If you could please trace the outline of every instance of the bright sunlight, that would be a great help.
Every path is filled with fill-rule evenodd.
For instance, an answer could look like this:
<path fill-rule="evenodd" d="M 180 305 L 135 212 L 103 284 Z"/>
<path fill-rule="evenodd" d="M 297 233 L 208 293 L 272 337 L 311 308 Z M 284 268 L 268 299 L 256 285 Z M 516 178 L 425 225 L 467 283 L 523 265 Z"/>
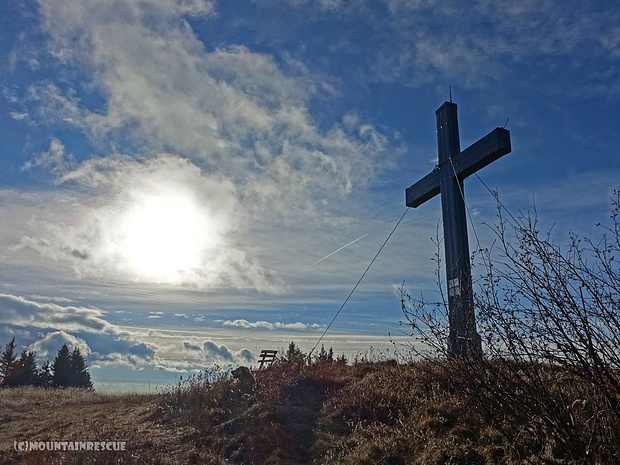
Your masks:
<path fill-rule="evenodd" d="M 208 251 L 217 245 L 217 235 L 205 208 L 199 205 L 190 192 L 175 192 L 171 191 L 154 194 L 147 194 L 137 198 L 135 204 L 128 209 L 120 220 L 120 252 L 126 265 L 139 280 L 172 283 L 180 281 L 199 270 L 204 263 Z"/>

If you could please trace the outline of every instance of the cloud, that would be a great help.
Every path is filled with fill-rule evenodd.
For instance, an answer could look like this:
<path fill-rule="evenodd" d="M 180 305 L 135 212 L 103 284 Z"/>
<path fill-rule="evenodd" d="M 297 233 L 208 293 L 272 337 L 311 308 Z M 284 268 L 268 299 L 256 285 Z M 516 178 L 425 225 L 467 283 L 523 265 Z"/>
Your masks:
<path fill-rule="evenodd" d="M 29 330 L 19 328 L 15 328 L 7 326 L 0 326 L 0 338 L 4 341 L 12 339 L 14 337 L 22 338 L 26 339 L 31 338 L 31 334 Z M 0 347 L 4 347 L 1 344 Z"/>
<path fill-rule="evenodd" d="M 39 358 L 51 360 L 56 356 L 59 349 L 63 344 L 67 345 L 71 352 L 74 348 L 78 348 L 83 356 L 86 357 L 92 352 L 86 341 L 82 339 L 64 331 L 55 331 L 46 333 L 43 338 L 37 340 L 28 346 L 28 350 L 34 351 Z"/>
<path fill-rule="evenodd" d="M 190 342 L 185 341 L 184 340 L 183 345 L 184 350 L 191 351 L 198 351 L 202 350 L 201 346 L 197 344 L 190 343 Z"/>
<path fill-rule="evenodd" d="M 132 366 L 147 363 L 154 358 L 156 346 L 140 341 L 140 333 L 131 333 L 104 320 L 102 311 L 93 307 L 64 306 L 50 302 L 40 303 L 17 296 L 6 294 L 0 294 L 0 305 L 3 310 L 0 314 L 0 323 L 15 328 L 28 329 L 29 350 L 36 350 L 40 357 L 49 356 L 65 342 L 72 347 L 79 347 L 84 354 L 89 356 L 89 360 L 104 363 L 122 364 Z M 38 331 L 52 330 L 33 339 L 32 334 L 36 334 Z"/>
<path fill-rule="evenodd" d="M 165 149 L 199 162 L 208 170 L 242 182 L 246 199 L 251 201 L 257 195 L 286 203 L 286 196 L 308 199 L 308 190 L 346 194 L 356 185 L 366 183 L 376 171 L 377 161 L 387 162 L 387 137 L 371 125 L 361 124 L 351 127 L 341 122 L 323 132 L 315 125 L 308 111 L 309 101 L 316 89 L 325 89 L 323 83 L 308 82 L 306 70 L 285 72 L 270 55 L 254 52 L 239 44 L 208 51 L 186 22 L 179 28 L 178 17 L 188 11 L 166 8 L 155 8 L 160 21 L 166 21 L 167 28 L 155 27 L 151 13 L 146 13 L 156 2 L 133 3 L 117 2 L 114 7 L 67 0 L 45 2 L 42 11 L 52 45 L 78 50 L 80 55 L 72 63 L 80 65 L 85 62 L 96 66 L 99 72 L 92 77 L 106 99 L 106 106 L 92 111 L 82 105 L 69 89 L 63 90 L 51 84 L 31 89 L 43 113 L 85 130 L 96 140 L 119 134 L 126 137 L 127 131 L 144 146 L 157 150 Z"/>
<path fill-rule="evenodd" d="M 565 92 L 566 87 L 558 82 L 570 82 L 577 96 L 587 93 L 620 92 L 620 88 L 611 78 L 602 83 L 601 76 L 611 70 L 616 76 L 619 68 L 615 62 L 620 53 L 620 14 L 609 5 L 591 4 L 583 8 L 566 8 L 562 2 L 529 0 L 498 3 L 492 0 L 461 1 L 365 0 L 350 2 L 312 2 L 304 0 L 288 0 L 289 6 L 297 11 L 287 12 L 292 17 L 302 16 L 307 21 L 356 22 L 357 28 L 365 33 L 354 37 L 329 36 L 330 42 L 321 45 L 329 51 L 322 58 L 326 64 L 352 59 L 365 62 L 347 75 L 362 82 L 381 82 L 419 86 L 446 82 L 474 89 L 491 89 L 501 82 L 505 93 L 505 86 L 518 85 L 517 79 L 532 83 L 544 91 Z M 256 1 L 259 6 L 276 14 L 283 8 Z M 593 59 L 599 60 L 602 66 L 592 66 Z M 528 79 L 521 79 L 526 72 Z"/>
<path fill-rule="evenodd" d="M 117 328 L 113 335 L 107 334 L 83 334 L 84 339 L 87 341 L 92 351 L 89 359 L 95 366 L 108 365 L 121 365 L 134 368 L 140 368 L 155 362 L 157 358 L 156 353 L 160 348 L 152 342 L 144 342 L 143 335 L 138 332 L 131 332 Z"/>
<path fill-rule="evenodd" d="M 203 343 L 203 349 L 205 357 L 208 362 L 217 363 L 244 364 L 249 364 L 256 360 L 256 356 L 248 349 L 245 348 L 237 351 L 233 351 L 223 344 L 219 345 L 211 340 L 208 340 Z"/>
<path fill-rule="evenodd" d="M 66 166 L 72 162 L 72 157 L 66 153 L 65 146 L 58 139 L 53 138 L 50 143 L 49 149 L 46 151 L 39 154 L 32 160 L 27 161 L 22 168 L 24 170 L 29 170 L 38 167 L 48 168 L 53 172 L 59 172 Z"/>
<path fill-rule="evenodd" d="M 72 300 L 65 297 L 51 296 L 46 296 L 35 294 L 34 294 L 29 297 L 32 299 L 41 301 L 41 300 L 45 301 L 49 301 L 57 303 L 68 303 L 72 302 Z M 119 311 L 115 313 L 122 313 L 122 311 Z"/>
<path fill-rule="evenodd" d="M 106 277 L 112 279 L 122 278 L 134 282 L 153 282 L 205 289 L 219 287 L 250 288 L 273 293 L 281 292 L 281 284 L 243 251 L 238 249 L 230 238 L 236 221 L 235 214 L 238 204 L 234 183 L 222 177 L 205 174 L 191 161 L 167 154 L 161 154 L 155 157 L 139 160 L 124 156 L 90 159 L 63 173 L 58 182 L 67 185 L 72 184 L 88 190 L 88 202 L 81 207 L 86 210 L 73 224 L 60 224 L 56 222 L 37 220 L 37 232 L 22 238 L 21 247 L 35 250 L 45 257 L 70 264 L 79 277 Z M 165 232 L 157 232 L 175 225 L 180 225 Z"/>
<path fill-rule="evenodd" d="M 69 125 L 85 133 L 103 155 L 72 164 L 62 163 L 67 152 L 59 139 L 49 151 L 27 163 L 27 167 L 48 166 L 58 175 L 58 184 L 79 194 L 84 214 L 70 221 L 57 214 L 57 221 L 34 221 L 35 232 L 24 237 L 20 246 L 36 250 L 46 258 L 70 264 L 80 278 L 105 278 L 183 286 L 205 290 L 226 288 L 249 289 L 278 294 L 287 291 L 281 279 L 263 263 L 265 254 L 252 241 L 254 231 L 276 230 L 292 222 L 315 220 L 316 224 L 335 217 L 343 199 L 369 184 L 376 174 L 393 166 L 400 151 L 395 146 L 396 136 L 367 123 L 358 115 L 350 112 L 329 126 L 319 127 L 310 111 L 313 99 L 321 98 L 333 79 L 312 72 L 295 60 L 287 61 L 234 44 L 215 48 L 206 47 L 185 17 L 198 16 L 207 23 L 216 13 L 212 2 L 118 1 L 113 4 L 70 0 L 40 1 L 40 15 L 56 61 L 66 68 L 88 73 L 89 87 L 104 103 L 99 106 L 84 103 L 79 90 L 60 82 L 44 82 L 30 87 L 30 101 L 49 124 Z M 179 245 L 189 240 L 179 240 L 177 249 L 169 251 L 170 261 L 182 256 L 194 257 L 163 272 L 146 261 L 137 269 L 133 243 L 123 231 L 123 223 L 135 205 L 173 194 L 209 223 L 208 234 L 201 234 L 193 251 Z M 119 145 L 128 154 L 118 154 Z"/>
<path fill-rule="evenodd" d="M 259 328 L 271 330 L 277 329 L 300 330 L 317 329 L 323 327 L 318 324 L 308 324 L 300 322 L 290 323 L 284 323 L 278 322 L 272 323 L 265 321 L 250 322 L 244 319 L 238 319 L 236 320 L 227 320 L 222 322 L 223 326 L 239 327 L 248 329 L 253 328 Z"/>
<path fill-rule="evenodd" d="M 40 303 L 17 296 L 6 294 L 0 294 L 0 304 L 3 310 L 0 314 L 0 323 L 16 326 L 25 326 L 43 328 L 61 328 L 66 331 L 85 331 L 97 333 L 112 331 L 112 326 L 102 318 L 102 312 L 95 308 L 91 308 L 71 306 L 63 306 L 53 303 Z"/>
<path fill-rule="evenodd" d="M 9 115 L 12 119 L 20 121 L 25 119 L 28 118 L 28 113 L 10 112 Z"/>

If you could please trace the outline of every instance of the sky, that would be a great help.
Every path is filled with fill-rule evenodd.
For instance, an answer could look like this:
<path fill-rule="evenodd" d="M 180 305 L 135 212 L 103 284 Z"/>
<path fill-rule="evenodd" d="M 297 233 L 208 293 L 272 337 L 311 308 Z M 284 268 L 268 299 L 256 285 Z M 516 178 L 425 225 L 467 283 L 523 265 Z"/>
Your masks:
<path fill-rule="evenodd" d="M 166 385 L 183 376 L 212 365 L 254 365 L 261 349 L 285 349 L 293 340 L 307 353 L 317 342 L 405 210 L 404 190 L 433 169 L 437 161 L 435 110 L 451 97 L 458 106 L 462 149 L 500 126 L 511 131 L 512 152 L 477 173 L 512 213 L 536 210 L 543 228 L 551 228 L 558 244 L 567 243 L 569 231 L 596 238 L 611 212 L 610 198 L 620 185 L 620 133 L 620 10 L 614 1 L 368 0 L 5 0 L 0 21 L 0 345 L 15 337 L 19 350 L 35 350 L 40 360 L 52 359 L 63 342 L 85 353 L 97 389 L 131 391 Z M 406 215 L 321 342 L 346 356 L 394 353 L 392 342 L 407 343 L 398 287 L 434 298 L 434 238 L 442 220 L 439 198 L 434 198 Z M 477 177 L 465 181 L 471 248 L 491 246 L 497 217 L 496 201 Z"/>

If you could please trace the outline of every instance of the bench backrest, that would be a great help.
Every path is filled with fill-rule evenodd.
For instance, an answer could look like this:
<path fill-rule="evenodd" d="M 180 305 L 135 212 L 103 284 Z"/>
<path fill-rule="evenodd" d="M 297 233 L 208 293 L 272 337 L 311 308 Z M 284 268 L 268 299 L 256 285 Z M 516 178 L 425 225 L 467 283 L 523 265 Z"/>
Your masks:
<path fill-rule="evenodd" d="M 259 369 L 263 368 L 265 364 L 271 365 L 276 359 L 276 356 L 278 352 L 277 350 L 265 349 L 260 352 L 258 363 L 259 361 Z"/>

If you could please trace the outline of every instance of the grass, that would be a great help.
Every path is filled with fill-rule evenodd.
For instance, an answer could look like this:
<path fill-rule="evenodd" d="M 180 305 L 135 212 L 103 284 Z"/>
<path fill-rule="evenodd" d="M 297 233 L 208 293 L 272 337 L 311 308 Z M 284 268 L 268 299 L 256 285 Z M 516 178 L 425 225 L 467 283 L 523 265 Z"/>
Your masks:
<path fill-rule="evenodd" d="M 180 382 L 163 393 L 110 395 L 78 390 L 0 389 L 0 463 L 55 464 L 231 464 L 437 464 L 474 464 L 569 463 L 567 452 L 548 430 L 544 436 L 533 434 L 534 420 L 524 417 L 522 424 L 510 424 L 510 420 L 468 391 L 462 379 L 455 381 L 449 363 L 420 362 L 400 365 L 392 361 L 359 361 L 353 364 L 327 363 L 299 367 L 281 364 L 254 373 L 257 387 L 253 393 L 243 393 L 225 372 L 209 371 Z M 12 442 L 25 439 L 41 441 L 60 440 L 126 440 L 128 450 L 99 452 L 15 452 Z M 561 392 L 567 407 L 575 409 L 575 419 L 599 413 L 571 383 L 562 389 L 551 374 L 548 382 Z M 611 438 L 604 451 L 593 448 L 582 463 L 617 463 L 613 453 L 620 445 Z"/>

